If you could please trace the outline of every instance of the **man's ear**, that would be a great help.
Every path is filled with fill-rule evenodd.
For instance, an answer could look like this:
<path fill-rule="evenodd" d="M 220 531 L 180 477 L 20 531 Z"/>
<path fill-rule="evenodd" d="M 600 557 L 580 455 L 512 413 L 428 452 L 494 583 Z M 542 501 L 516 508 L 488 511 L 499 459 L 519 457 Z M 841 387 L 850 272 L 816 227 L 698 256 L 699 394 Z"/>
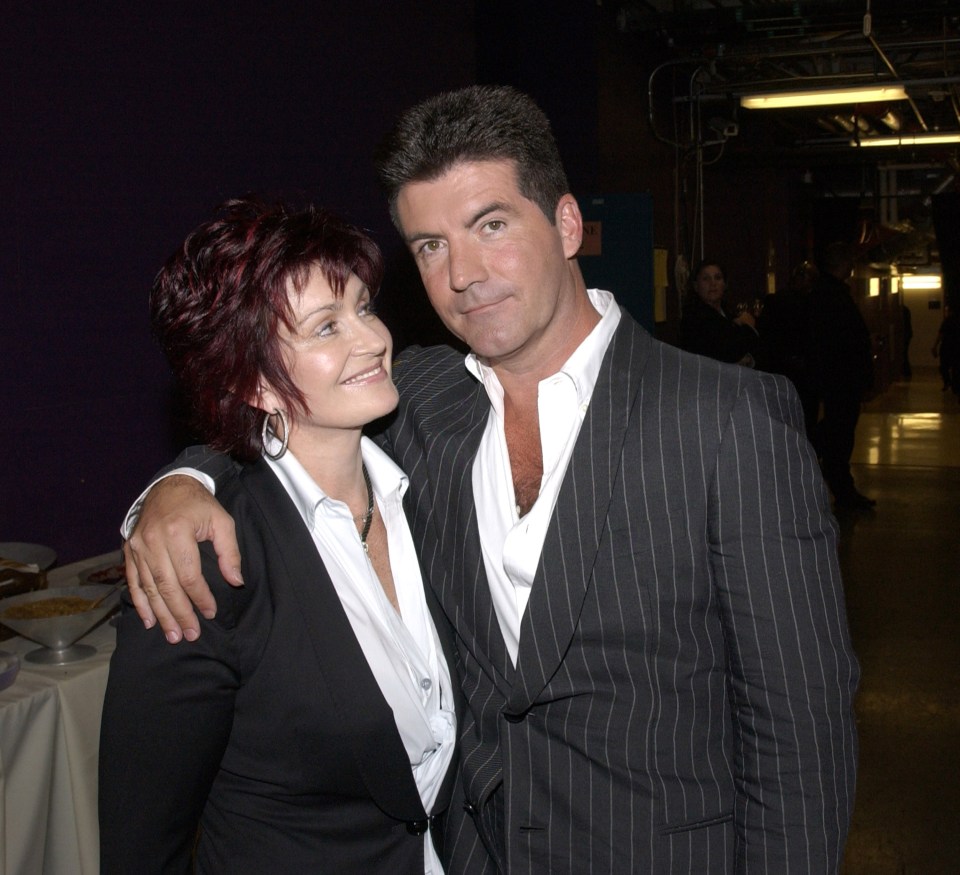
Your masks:
<path fill-rule="evenodd" d="M 569 259 L 575 257 L 581 246 L 583 235 L 583 219 L 576 200 L 572 194 L 567 193 L 561 197 L 557 205 L 555 216 L 555 223 L 560 232 L 565 256 Z"/>

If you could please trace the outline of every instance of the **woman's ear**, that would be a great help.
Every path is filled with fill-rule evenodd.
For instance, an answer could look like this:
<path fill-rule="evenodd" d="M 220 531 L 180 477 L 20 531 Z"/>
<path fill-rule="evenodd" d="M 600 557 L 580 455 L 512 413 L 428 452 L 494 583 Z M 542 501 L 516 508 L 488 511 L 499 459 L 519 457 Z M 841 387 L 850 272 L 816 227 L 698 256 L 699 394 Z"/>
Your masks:
<path fill-rule="evenodd" d="M 281 408 L 281 403 L 279 398 L 267 381 L 261 379 L 258 383 L 255 392 L 247 399 L 247 403 L 252 407 L 262 410 L 269 414 Z"/>

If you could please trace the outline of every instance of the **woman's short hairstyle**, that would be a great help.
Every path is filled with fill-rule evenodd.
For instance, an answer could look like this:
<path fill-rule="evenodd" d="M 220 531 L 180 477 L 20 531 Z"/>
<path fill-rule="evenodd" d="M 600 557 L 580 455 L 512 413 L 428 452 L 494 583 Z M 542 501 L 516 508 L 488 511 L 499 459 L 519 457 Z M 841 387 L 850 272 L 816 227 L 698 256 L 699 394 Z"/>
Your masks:
<path fill-rule="evenodd" d="M 270 384 L 290 414 L 305 413 L 305 398 L 288 374 L 279 333 L 280 324 L 294 328 L 290 292 L 301 293 L 314 266 L 319 269 L 338 298 L 353 273 L 375 294 L 379 288 L 383 271 L 382 255 L 374 242 L 364 233 L 329 212 L 310 206 L 299 210 L 281 202 L 269 203 L 253 196 L 224 202 L 213 219 L 194 230 L 158 273 L 149 300 L 154 331 L 188 400 L 194 426 L 209 445 L 247 461 L 261 454 L 261 428 L 265 413 L 251 404 L 263 379 Z"/>
<path fill-rule="evenodd" d="M 401 188 L 411 182 L 436 180 L 457 163 L 490 160 L 513 160 L 516 166 L 519 192 L 537 204 L 553 225 L 558 200 L 570 189 L 548 118 L 529 96 L 506 86 L 472 86 L 455 91 L 442 93 L 420 103 L 403 113 L 378 149 L 375 161 L 382 186 L 387 196 L 391 216 L 396 227 L 400 229 L 396 205 Z"/>

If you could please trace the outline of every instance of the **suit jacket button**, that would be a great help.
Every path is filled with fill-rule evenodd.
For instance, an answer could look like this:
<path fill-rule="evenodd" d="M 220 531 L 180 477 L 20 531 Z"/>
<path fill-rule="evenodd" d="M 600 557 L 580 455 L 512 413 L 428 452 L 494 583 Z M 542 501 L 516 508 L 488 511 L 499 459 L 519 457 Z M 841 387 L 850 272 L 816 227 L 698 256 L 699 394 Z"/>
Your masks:
<path fill-rule="evenodd" d="M 407 822 L 406 827 L 409 834 L 416 836 L 422 836 L 427 831 L 429 823 L 428 820 L 419 820 Z"/>
<path fill-rule="evenodd" d="M 526 712 L 518 714 L 504 712 L 503 716 L 506 721 L 515 724 L 522 722 L 526 716 Z"/>
<path fill-rule="evenodd" d="M 478 810 L 474 804 L 466 800 L 463 804 L 463 810 L 467 813 L 472 817 L 477 816 Z"/>

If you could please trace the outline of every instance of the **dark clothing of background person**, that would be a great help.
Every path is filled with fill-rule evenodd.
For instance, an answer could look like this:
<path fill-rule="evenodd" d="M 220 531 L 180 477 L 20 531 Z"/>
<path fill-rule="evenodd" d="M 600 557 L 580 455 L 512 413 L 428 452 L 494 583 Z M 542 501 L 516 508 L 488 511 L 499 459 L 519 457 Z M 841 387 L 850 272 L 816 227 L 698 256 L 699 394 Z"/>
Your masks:
<path fill-rule="evenodd" d="M 812 438 L 817 420 L 820 399 L 811 373 L 809 343 L 809 294 L 791 290 L 786 290 L 766 297 L 757 322 L 759 341 L 757 356 L 757 367 L 767 372 L 781 374 L 791 380 L 798 392 L 804 412 L 805 425 L 808 436 Z"/>
<path fill-rule="evenodd" d="M 933 349 L 934 356 L 939 355 L 939 370 L 943 383 L 943 391 L 950 389 L 960 397 L 960 315 L 947 308 L 946 314 L 941 324 Z"/>
<path fill-rule="evenodd" d="M 814 444 L 821 458 L 823 473 L 838 505 L 860 506 L 870 502 L 857 492 L 850 469 L 850 462 L 863 395 L 873 386 L 873 357 L 870 333 L 846 282 L 824 271 L 810 295 L 809 323 L 810 331 L 810 363 L 812 383 L 823 406 L 822 416 L 815 429 Z"/>
<path fill-rule="evenodd" d="M 911 312 L 904 303 L 901 308 L 903 320 L 903 345 L 902 376 L 906 379 L 912 378 L 912 369 L 909 358 L 909 349 L 910 343 L 913 337 L 912 320 Z"/>
<path fill-rule="evenodd" d="M 687 296 L 679 329 L 679 345 L 682 349 L 723 362 L 753 365 L 759 341 L 757 331 L 747 325 L 738 324 L 726 315 L 705 303 L 695 294 Z"/>

